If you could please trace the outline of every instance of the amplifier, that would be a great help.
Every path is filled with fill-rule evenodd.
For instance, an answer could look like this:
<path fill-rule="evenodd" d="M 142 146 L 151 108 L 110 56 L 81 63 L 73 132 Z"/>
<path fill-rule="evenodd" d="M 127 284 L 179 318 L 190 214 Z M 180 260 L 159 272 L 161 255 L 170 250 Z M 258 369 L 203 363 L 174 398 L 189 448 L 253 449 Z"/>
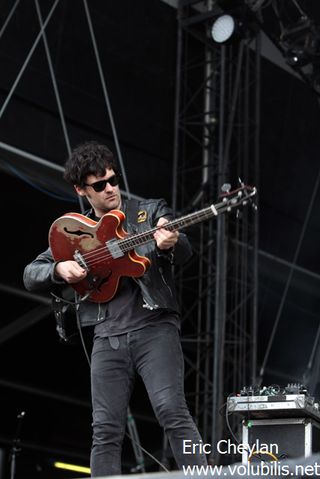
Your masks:
<path fill-rule="evenodd" d="M 246 464 L 260 462 L 280 461 L 300 457 L 308 457 L 320 451 L 320 426 L 319 422 L 312 419 L 304 418 L 286 418 L 282 419 L 263 419 L 243 420 L 242 427 L 242 442 L 243 446 L 242 455 L 242 463 Z"/>
<path fill-rule="evenodd" d="M 297 418 L 301 417 L 305 418 L 309 418 L 314 420 L 320 422 L 320 417 L 319 404 L 314 402 L 314 398 L 304 394 L 279 394 L 281 395 L 245 396 L 237 396 L 229 397 L 227 401 L 227 413 L 230 414 L 232 413 L 239 414 L 245 418 Z"/>

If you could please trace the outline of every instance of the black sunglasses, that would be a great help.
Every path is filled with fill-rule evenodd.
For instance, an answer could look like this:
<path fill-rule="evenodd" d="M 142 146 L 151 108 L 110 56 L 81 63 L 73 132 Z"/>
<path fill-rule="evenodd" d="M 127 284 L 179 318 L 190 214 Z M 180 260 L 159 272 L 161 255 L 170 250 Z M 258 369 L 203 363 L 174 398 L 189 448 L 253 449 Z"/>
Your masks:
<path fill-rule="evenodd" d="M 116 174 L 110 177 L 110 178 L 98 181 L 91 184 L 88 184 L 84 183 L 84 186 L 89 186 L 93 188 L 95 192 L 100 192 L 104 190 L 106 186 L 107 182 L 108 183 L 113 187 L 119 184 L 120 179 L 120 175 L 118 174 Z"/>

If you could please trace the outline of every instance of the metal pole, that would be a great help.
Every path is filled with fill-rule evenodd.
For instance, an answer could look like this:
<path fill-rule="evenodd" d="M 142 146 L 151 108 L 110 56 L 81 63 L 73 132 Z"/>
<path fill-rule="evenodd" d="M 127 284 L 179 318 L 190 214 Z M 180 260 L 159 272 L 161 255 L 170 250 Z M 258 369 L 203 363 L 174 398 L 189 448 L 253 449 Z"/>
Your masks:
<path fill-rule="evenodd" d="M 214 334 L 213 365 L 213 375 L 212 380 L 213 384 L 212 401 L 212 427 L 211 440 L 214 452 L 213 457 L 215 462 L 217 458 L 216 445 L 220 438 L 222 429 L 221 420 L 219 413 L 222 398 L 223 378 L 224 337 L 226 314 L 225 294 L 226 294 L 226 268 L 225 217 L 221 216 L 217 219 L 216 252 L 216 274 L 215 297 Z M 219 121 L 219 169 L 220 187 L 225 181 L 225 167 L 224 163 L 225 159 L 224 148 L 224 129 L 225 109 L 224 105 L 225 97 L 225 75 L 226 53 L 226 47 L 222 45 L 221 52 L 220 98 Z"/>
<path fill-rule="evenodd" d="M 181 12 L 180 1 L 179 3 L 177 13 L 178 30 L 177 35 L 177 53 L 176 76 L 175 110 L 174 125 L 174 141 L 173 156 L 172 179 L 172 204 L 173 214 L 176 215 L 177 207 L 177 200 L 178 190 L 177 186 L 178 170 L 179 146 L 179 141 L 180 125 L 179 121 L 180 117 L 180 107 L 181 85 L 182 52 L 183 35 L 182 31 L 181 22 Z"/>
<path fill-rule="evenodd" d="M 102 87 L 107 109 L 115 143 L 116 148 L 119 162 L 121 168 L 122 176 L 124 181 L 125 187 L 126 192 L 129 199 L 131 198 L 130 192 L 123 160 L 117 134 L 110 101 L 103 72 L 94 32 L 91 17 L 88 6 L 87 1 L 83 0 L 86 15 L 89 27 L 89 29 L 93 46 L 97 64 Z"/>
<path fill-rule="evenodd" d="M 254 294 L 252 312 L 252 384 L 256 384 L 257 372 L 257 348 L 258 326 L 258 294 L 259 290 L 258 271 L 259 247 L 259 230 L 258 213 L 256 213 L 253 222 L 253 232 L 254 236 L 253 243 L 253 280 Z M 255 102 L 255 133 L 254 156 L 254 170 L 257 189 L 259 192 L 260 162 L 260 111 L 261 107 L 260 103 L 261 87 L 261 33 L 259 33 L 256 38 L 255 51 L 256 72 L 255 73 L 256 79 Z M 259 199 L 258 197 L 255 202 L 258 208 Z"/>
<path fill-rule="evenodd" d="M 59 0 L 56 0 L 51 9 L 38 35 L 37 36 L 35 41 L 25 61 L 12 86 L 10 91 L 5 100 L 1 108 L 0 113 L 0 120 L 15 90 L 28 64 L 41 38 L 42 34 L 45 29 L 55 10 Z"/>
<path fill-rule="evenodd" d="M 9 14 L 0 31 L 0 39 L 1 39 L 3 34 L 5 31 L 7 26 L 15 11 L 17 7 L 20 2 L 20 0 L 16 0 L 16 1 L 11 10 L 9 13 Z"/>

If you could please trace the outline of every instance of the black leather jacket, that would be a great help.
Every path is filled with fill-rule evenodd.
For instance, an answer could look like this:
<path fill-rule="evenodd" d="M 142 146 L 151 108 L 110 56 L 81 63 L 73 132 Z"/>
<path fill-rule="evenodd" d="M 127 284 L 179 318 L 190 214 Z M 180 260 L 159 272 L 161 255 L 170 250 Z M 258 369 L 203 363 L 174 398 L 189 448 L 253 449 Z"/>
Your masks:
<path fill-rule="evenodd" d="M 180 233 L 178 242 L 173 251 L 165 251 L 157 249 L 154 241 L 140 246 L 135 249 L 139 255 L 148 257 L 151 261 L 151 265 L 143 276 L 135 279 L 140 286 L 145 305 L 149 309 L 164 308 L 175 312 L 179 312 L 172 272 L 172 264 L 184 264 L 192 255 L 191 247 L 185 234 Z M 26 266 L 23 278 L 26 289 L 30 291 L 54 290 L 67 284 L 62 280 L 57 280 L 54 275 L 55 262 L 49 247 L 45 252 L 41 253 L 36 259 Z M 172 213 L 164 199 L 140 200 L 137 205 L 137 211 L 140 220 L 126 217 L 124 228 L 129 233 L 146 231 L 154 227 L 160 217 L 172 218 Z M 82 326 L 88 326 L 104 320 L 107 307 L 107 303 L 96 303 L 85 301 L 80 304 L 79 311 L 80 322 Z M 123 210 L 126 215 L 128 207 L 128 200 L 123 203 Z M 92 215 L 92 211 L 88 211 L 87 216 Z"/>

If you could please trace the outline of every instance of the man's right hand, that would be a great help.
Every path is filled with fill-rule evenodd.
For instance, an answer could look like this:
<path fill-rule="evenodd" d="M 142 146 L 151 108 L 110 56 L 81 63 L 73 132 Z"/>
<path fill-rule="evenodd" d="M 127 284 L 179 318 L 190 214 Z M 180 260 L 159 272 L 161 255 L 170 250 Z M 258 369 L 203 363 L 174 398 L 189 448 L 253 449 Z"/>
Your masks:
<path fill-rule="evenodd" d="M 55 275 L 60 278 L 61 278 L 69 284 L 76 283 L 84 279 L 87 275 L 87 271 L 80 266 L 77 262 L 72 260 L 62 261 L 57 263 L 55 267 Z"/>

